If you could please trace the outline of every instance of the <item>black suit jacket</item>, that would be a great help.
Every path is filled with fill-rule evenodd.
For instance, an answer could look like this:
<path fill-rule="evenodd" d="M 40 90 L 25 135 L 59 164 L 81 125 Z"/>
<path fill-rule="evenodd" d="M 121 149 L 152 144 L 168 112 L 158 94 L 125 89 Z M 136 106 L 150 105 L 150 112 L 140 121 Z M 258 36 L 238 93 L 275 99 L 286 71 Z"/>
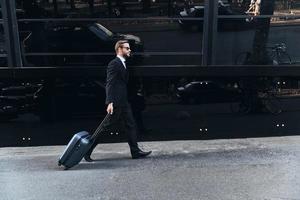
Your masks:
<path fill-rule="evenodd" d="M 106 90 L 106 104 L 113 103 L 114 106 L 122 106 L 127 104 L 128 102 L 127 86 L 128 82 L 129 74 L 127 70 L 124 66 L 121 60 L 117 57 L 111 61 L 108 65 L 107 69 Z"/>

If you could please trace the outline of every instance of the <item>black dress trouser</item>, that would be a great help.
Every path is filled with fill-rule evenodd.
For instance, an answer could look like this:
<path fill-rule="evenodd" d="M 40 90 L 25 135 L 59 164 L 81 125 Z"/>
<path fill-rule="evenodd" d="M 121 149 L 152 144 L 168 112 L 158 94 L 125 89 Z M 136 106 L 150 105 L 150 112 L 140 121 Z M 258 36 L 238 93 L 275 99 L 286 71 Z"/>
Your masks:
<path fill-rule="evenodd" d="M 109 116 L 105 122 L 103 124 L 103 128 L 101 132 L 89 151 L 88 151 L 87 155 L 91 155 L 92 152 L 97 145 L 100 141 L 100 137 L 102 133 L 107 132 L 114 132 L 115 130 L 120 131 L 126 133 L 126 134 L 128 138 L 128 143 L 132 154 L 138 151 L 139 151 L 138 145 L 137 142 L 137 131 L 131 108 L 131 106 L 127 103 L 126 105 L 120 106 L 114 106 L 113 109 L 113 114 Z"/>

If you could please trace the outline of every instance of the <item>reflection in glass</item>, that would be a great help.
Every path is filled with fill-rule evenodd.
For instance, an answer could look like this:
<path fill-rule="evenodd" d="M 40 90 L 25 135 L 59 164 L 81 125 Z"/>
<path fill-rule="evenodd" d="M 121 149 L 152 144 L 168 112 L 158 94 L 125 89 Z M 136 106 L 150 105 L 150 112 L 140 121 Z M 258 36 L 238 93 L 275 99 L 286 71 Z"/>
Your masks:
<path fill-rule="evenodd" d="M 212 138 L 223 138 L 261 136 L 269 136 L 278 134 L 291 133 L 299 128 L 296 121 L 299 116 L 297 105 L 300 103 L 299 98 L 298 79 L 284 78 L 260 77 L 254 78 L 252 77 L 220 79 L 212 78 L 202 79 L 199 77 L 176 77 L 163 81 L 158 78 L 150 80 L 144 80 L 148 86 L 146 92 L 146 108 L 143 115 L 145 124 L 152 129 L 153 134 L 170 135 L 176 138 L 195 138 L 199 139 Z M 159 82 L 162 85 L 169 85 L 169 89 L 160 87 L 155 87 L 155 82 Z"/>
<path fill-rule="evenodd" d="M 3 23 L 2 11 L 2 7 L 0 7 L 0 13 L 1 11 L 0 16 L 0 67 L 7 67 L 8 65 L 7 58 L 7 54 L 5 40 L 5 35 Z"/>
<path fill-rule="evenodd" d="M 5 44 L 5 37 L 4 33 L 3 24 L 0 24 L 0 67 L 7 67 L 7 51 L 4 49 L 6 49 Z"/>
<path fill-rule="evenodd" d="M 235 65 L 286 65 L 297 64 L 299 55 L 297 55 L 298 49 L 295 44 L 297 39 L 298 32 L 297 11 L 298 8 L 297 1 L 267 1 L 253 0 L 251 1 L 243 1 L 243 3 L 238 3 L 238 1 L 233 1 L 230 3 L 224 4 L 225 7 L 236 12 L 244 12 L 244 14 L 229 17 L 224 15 L 218 16 L 218 25 L 222 24 L 224 26 L 218 26 L 218 33 L 216 45 L 216 64 Z M 245 24 L 247 24 L 247 29 L 241 29 Z M 224 34 L 223 29 L 230 30 Z M 220 15 L 220 4 L 219 6 L 219 15 Z M 226 21 L 229 23 L 222 23 Z M 233 22 L 239 22 L 236 24 Z"/>
<path fill-rule="evenodd" d="M 71 22 L 73 21 L 63 22 L 58 21 L 54 22 L 31 22 L 29 26 L 21 26 L 20 35 L 25 57 L 25 66 L 31 65 L 36 66 L 77 66 L 82 65 L 93 66 L 106 66 L 111 59 L 115 56 L 114 45 L 117 40 L 124 39 L 129 40 L 133 55 L 128 61 L 130 65 L 193 65 L 201 63 L 202 35 L 198 32 L 182 32 L 177 21 L 163 20 L 144 20 L 136 20 L 120 21 L 116 20 L 91 22 Z"/>
<path fill-rule="evenodd" d="M 300 92 L 298 88 L 299 78 L 244 77 L 218 78 L 208 77 L 204 79 L 200 77 L 157 77 L 136 77 L 131 80 L 129 95 L 134 117 L 142 137 L 151 140 L 199 139 L 247 137 L 254 137 L 295 134 L 299 131 L 299 116 Z M 28 83 L 24 82 L 16 82 L 12 85 L 1 86 L 1 102 L 5 103 L 0 114 L 2 131 L 10 131 L 10 137 L 3 141 L 0 145 L 21 145 L 19 138 L 27 137 L 35 138 L 26 145 L 57 144 L 65 144 L 73 134 L 79 130 L 89 130 L 96 125 L 105 114 L 105 80 L 87 79 L 66 80 L 57 79 L 53 82 L 47 80 Z M 126 136 L 121 134 L 116 137 L 103 135 L 103 141 L 117 142 Z M 25 131 L 29 135 L 24 135 Z M 53 123 L 44 123 L 49 121 Z"/>
<path fill-rule="evenodd" d="M 36 54 L 36 56 L 26 56 L 27 62 L 36 66 L 54 65 L 63 66 L 70 65 L 68 66 L 87 65 L 106 65 L 115 56 L 114 45 L 117 40 L 126 39 L 128 40 L 132 48 L 132 50 L 138 53 L 143 52 L 143 44 L 138 36 L 136 36 L 129 34 L 124 34 L 114 33 L 98 23 L 63 22 L 58 22 L 56 23 L 47 23 L 46 26 L 40 27 L 33 30 L 28 37 L 23 40 L 23 43 L 25 51 L 25 55 L 32 54 Z M 134 56 L 129 60 L 130 64 L 139 64 L 142 59 L 140 55 Z M 50 56 L 38 56 L 40 52 L 50 53 Z M 44 37 L 40 37 L 41 33 Z"/>
<path fill-rule="evenodd" d="M 127 1 L 67 1 L 63 0 L 51 1 L 33 1 L 17 1 L 17 11 L 19 30 L 22 50 L 24 53 L 23 60 L 24 66 L 80 66 L 84 65 L 91 66 L 106 66 L 114 54 L 113 43 L 119 39 L 128 39 L 131 43 L 133 54 L 130 63 L 134 65 L 200 65 L 202 58 L 201 54 L 202 50 L 202 32 L 186 31 L 182 26 L 180 13 L 188 12 L 196 7 L 203 7 L 205 1 L 175 1 L 155 1 L 149 0 L 125 2 Z M 51 21 L 41 20 L 25 20 L 33 18 L 39 19 L 47 18 L 51 18 Z M 202 23 L 197 19 L 192 21 L 200 25 L 202 30 Z M 85 18 L 84 22 L 78 22 L 78 18 Z M 101 19 L 108 17 L 111 19 L 101 21 Z M 150 18 L 148 17 L 159 16 L 163 18 Z M 170 19 L 167 17 L 180 17 L 175 19 Z M 125 17 L 130 19 L 122 20 Z M 87 22 L 87 17 L 91 20 Z M 92 19 L 97 17 L 97 21 Z M 188 23 L 190 19 L 185 19 Z M 61 21 L 62 18 L 67 21 Z"/>
<path fill-rule="evenodd" d="M 63 0 L 55 0 L 51 1 L 45 0 L 35 1 L 37 0 L 16 0 L 17 5 L 20 9 L 24 10 L 26 17 L 24 18 L 43 18 L 48 16 L 57 17 L 66 17 L 70 18 L 75 17 L 106 17 L 116 18 L 133 17 L 140 17 L 167 16 L 169 17 L 174 16 L 178 16 L 181 11 L 185 10 L 188 12 L 194 6 L 204 4 L 204 0 L 169 0 L 171 1 L 163 0 L 138 0 L 126 1 L 118 0 L 114 1 L 108 0 L 109 1 L 97 0 L 76 0 L 78 1 L 70 0 L 69 1 Z"/>

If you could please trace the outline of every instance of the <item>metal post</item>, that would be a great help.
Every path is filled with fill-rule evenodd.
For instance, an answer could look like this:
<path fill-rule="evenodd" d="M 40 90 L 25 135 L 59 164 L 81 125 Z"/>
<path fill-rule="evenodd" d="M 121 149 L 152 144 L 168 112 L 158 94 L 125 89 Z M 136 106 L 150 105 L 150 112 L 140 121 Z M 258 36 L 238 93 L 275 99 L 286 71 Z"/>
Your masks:
<path fill-rule="evenodd" d="M 2 0 L 1 3 L 2 14 L 5 38 L 5 42 L 7 54 L 8 63 L 8 67 L 23 67 L 20 46 L 19 35 L 16 12 L 15 1 L 7 0 Z"/>
<path fill-rule="evenodd" d="M 217 20 L 218 12 L 218 0 L 206 0 L 205 2 L 204 17 L 203 37 L 202 56 L 202 65 L 204 66 L 211 65 L 215 64 L 215 45 L 217 37 L 217 28 L 218 18 Z"/>

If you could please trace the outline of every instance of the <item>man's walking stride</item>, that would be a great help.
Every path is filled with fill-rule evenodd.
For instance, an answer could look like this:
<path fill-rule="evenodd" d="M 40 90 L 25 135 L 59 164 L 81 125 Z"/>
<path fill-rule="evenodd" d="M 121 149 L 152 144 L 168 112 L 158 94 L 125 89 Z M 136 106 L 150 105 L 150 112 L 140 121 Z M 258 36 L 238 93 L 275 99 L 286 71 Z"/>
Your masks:
<path fill-rule="evenodd" d="M 106 90 L 106 95 L 107 113 L 111 115 L 104 123 L 103 130 L 104 132 L 113 130 L 117 127 L 123 130 L 127 134 L 128 138 L 128 143 L 130 148 L 131 154 L 133 159 L 145 157 L 152 153 L 151 151 L 145 152 L 141 150 L 138 146 L 137 139 L 137 131 L 136 124 L 134 120 L 132 112 L 131 107 L 128 102 L 127 86 L 128 82 L 129 75 L 126 64 L 126 58 L 130 57 L 131 52 L 129 42 L 126 40 L 120 40 L 115 44 L 116 58 L 111 61 L 108 65 L 107 69 Z M 97 139 L 91 148 L 85 156 L 84 159 L 89 162 L 94 161 L 91 157 L 92 152 L 97 145 L 99 139 Z"/>

